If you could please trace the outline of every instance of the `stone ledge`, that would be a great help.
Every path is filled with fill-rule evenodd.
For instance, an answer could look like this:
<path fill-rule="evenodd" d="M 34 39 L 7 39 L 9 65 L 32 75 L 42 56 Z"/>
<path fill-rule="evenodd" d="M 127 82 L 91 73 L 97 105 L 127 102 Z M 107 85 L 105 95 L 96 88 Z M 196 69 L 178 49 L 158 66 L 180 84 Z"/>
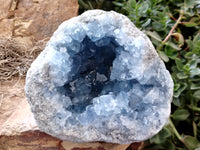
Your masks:
<path fill-rule="evenodd" d="M 34 130 L 36 131 L 30 131 L 24 132 L 19 135 L 7 136 L 0 136 L 0 149 L 7 150 L 7 149 L 18 150 L 125 150 L 129 145 L 130 144 L 126 145 L 112 144 L 100 142 L 90 143 L 76 143 L 64 141 L 58 139 L 38 130 Z"/>
<path fill-rule="evenodd" d="M 24 93 L 24 79 L 19 80 L 15 79 L 11 82 L 7 82 L 1 83 L 0 93 L 3 97 L 0 107 L 0 150 L 126 150 L 130 145 L 123 145 L 108 143 L 101 142 L 87 143 L 75 143 L 61 140 L 51 136 L 43 132 L 39 131 L 32 113 L 31 114 L 30 108 L 25 98 Z M 142 144 L 143 143 L 135 143 L 131 146 L 133 150 L 139 150 Z"/>

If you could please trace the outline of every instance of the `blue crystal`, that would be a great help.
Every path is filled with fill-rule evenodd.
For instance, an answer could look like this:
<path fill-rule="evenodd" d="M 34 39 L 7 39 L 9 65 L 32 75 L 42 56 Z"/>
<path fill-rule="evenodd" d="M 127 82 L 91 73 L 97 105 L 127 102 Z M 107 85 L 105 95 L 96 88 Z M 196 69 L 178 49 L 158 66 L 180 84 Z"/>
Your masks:
<path fill-rule="evenodd" d="M 135 27 L 128 18 L 115 12 L 106 12 L 99 10 L 87 11 L 82 15 L 71 19 L 61 24 L 48 43 L 45 49 L 32 64 L 27 74 L 25 89 L 26 95 L 32 111 L 40 129 L 45 132 L 61 139 L 76 142 L 84 142 L 101 141 L 124 144 L 144 140 L 156 134 L 167 122 L 170 112 L 170 106 L 173 90 L 173 83 L 169 73 L 166 69 L 164 64 L 158 56 L 150 41 L 146 35 Z"/>

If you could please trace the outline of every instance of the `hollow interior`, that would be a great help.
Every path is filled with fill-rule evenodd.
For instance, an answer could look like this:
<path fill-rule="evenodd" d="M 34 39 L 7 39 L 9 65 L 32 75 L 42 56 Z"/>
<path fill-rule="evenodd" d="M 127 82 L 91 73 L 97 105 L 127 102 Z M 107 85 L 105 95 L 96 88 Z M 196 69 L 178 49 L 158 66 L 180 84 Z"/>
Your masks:
<path fill-rule="evenodd" d="M 116 57 L 116 53 L 115 49 L 120 46 L 115 42 L 115 40 L 114 39 L 110 37 L 106 37 L 96 42 L 92 42 L 88 37 L 85 37 L 81 44 L 81 50 L 73 56 L 73 65 L 70 73 L 71 79 L 62 87 L 64 90 L 63 94 L 71 98 L 72 104 L 66 108 L 65 109 L 71 112 L 76 113 L 80 113 L 84 111 L 88 105 L 92 104 L 92 99 L 99 96 L 105 84 L 108 84 L 110 77 L 113 62 Z"/>

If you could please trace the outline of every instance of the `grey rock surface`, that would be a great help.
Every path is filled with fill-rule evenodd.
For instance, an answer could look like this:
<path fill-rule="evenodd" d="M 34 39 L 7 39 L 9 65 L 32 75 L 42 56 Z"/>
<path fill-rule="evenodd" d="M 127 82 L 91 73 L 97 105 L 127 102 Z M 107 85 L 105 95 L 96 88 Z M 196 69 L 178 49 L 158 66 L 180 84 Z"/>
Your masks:
<path fill-rule="evenodd" d="M 173 82 L 169 73 L 166 69 L 164 64 L 159 57 L 154 48 L 151 42 L 145 34 L 135 27 L 133 23 L 125 16 L 117 13 L 113 11 L 107 12 L 100 10 L 90 10 L 77 17 L 73 18 L 62 23 L 52 36 L 45 49 L 32 64 L 27 74 L 25 88 L 26 96 L 38 125 L 41 130 L 60 139 L 69 141 L 78 142 L 105 141 L 105 142 L 125 144 L 144 140 L 149 138 L 158 133 L 168 120 L 170 113 L 170 107 L 173 91 Z"/>

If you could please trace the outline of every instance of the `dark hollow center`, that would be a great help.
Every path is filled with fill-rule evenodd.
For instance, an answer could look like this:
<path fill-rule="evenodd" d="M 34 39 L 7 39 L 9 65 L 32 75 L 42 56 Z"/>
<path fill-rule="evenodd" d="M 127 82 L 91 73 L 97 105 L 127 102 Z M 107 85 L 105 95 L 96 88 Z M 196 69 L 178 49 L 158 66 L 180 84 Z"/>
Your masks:
<path fill-rule="evenodd" d="M 81 113 L 85 110 L 86 106 L 90 105 L 92 103 L 92 99 L 99 96 L 105 84 L 109 82 L 113 62 L 116 57 L 115 47 L 119 47 L 118 46 L 113 38 L 107 37 L 104 38 L 97 42 L 96 43 L 91 41 L 88 37 L 85 37 L 85 38 L 81 44 L 81 50 L 73 56 L 73 63 L 71 72 L 69 74 L 70 76 L 70 80 L 61 88 L 65 90 L 61 93 L 71 98 L 72 103 L 69 107 L 65 108 L 67 110 L 74 113 Z"/>

